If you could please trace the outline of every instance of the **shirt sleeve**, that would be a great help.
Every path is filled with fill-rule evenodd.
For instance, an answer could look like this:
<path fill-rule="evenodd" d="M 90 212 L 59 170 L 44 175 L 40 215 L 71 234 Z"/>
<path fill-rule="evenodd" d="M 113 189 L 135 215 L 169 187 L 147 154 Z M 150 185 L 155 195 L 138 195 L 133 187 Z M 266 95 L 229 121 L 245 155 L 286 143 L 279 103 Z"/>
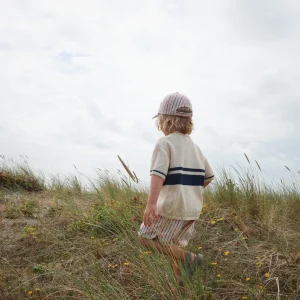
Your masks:
<path fill-rule="evenodd" d="M 152 156 L 150 175 L 156 175 L 162 177 L 164 180 L 166 177 L 168 172 L 170 159 L 168 145 L 165 143 L 157 143 L 155 147 Z"/>
<path fill-rule="evenodd" d="M 208 182 L 214 179 L 214 174 L 212 169 L 206 158 L 204 156 L 205 168 L 205 175 L 204 182 Z"/>

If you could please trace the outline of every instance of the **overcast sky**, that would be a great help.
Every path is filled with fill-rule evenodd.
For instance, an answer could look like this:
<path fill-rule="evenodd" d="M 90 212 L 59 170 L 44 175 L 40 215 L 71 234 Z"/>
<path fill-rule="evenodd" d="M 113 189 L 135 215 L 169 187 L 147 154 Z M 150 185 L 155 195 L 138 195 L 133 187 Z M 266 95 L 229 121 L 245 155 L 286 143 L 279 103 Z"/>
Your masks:
<path fill-rule="evenodd" d="M 48 173 L 75 174 L 74 165 L 85 174 L 93 174 L 96 168 L 115 170 L 121 167 L 116 155 L 122 157 L 144 182 L 148 181 L 151 154 L 156 141 L 161 135 L 155 127 L 153 117 L 157 112 L 160 102 L 166 94 L 178 91 L 188 96 L 193 103 L 195 130 L 191 135 L 215 169 L 222 166 L 229 167 L 240 162 L 247 164 L 243 154 L 247 153 L 252 162 L 255 158 L 269 176 L 287 176 L 286 164 L 300 178 L 300 58 L 300 2 L 285 0 L 221 0 L 217 1 L 181 0 L 118 0 L 71 0 L 1 0 L 0 23 L 0 154 L 18 160 L 20 155 L 27 154 L 29 164 Z"/>

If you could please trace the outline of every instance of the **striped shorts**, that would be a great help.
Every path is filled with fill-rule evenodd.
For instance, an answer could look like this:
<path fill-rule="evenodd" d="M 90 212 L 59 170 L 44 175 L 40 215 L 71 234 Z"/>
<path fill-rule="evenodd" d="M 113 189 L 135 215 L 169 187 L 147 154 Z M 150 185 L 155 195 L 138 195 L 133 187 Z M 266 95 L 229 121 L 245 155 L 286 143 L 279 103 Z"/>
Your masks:
<path fill-rule="evenodd" d="M 167 246 L 174 245 L 174 244 L 183 247 L 185 247 L 188 243 L 193 234 L 194 230 L 194 226 L 195 220 L 182 220 L 170 219 L 160 216 L 149 226 L 147 226 L 142 223 L 138 232 L 139 235 L 147 239 L 152 239 L 157 237 L 160 243 Z"/>

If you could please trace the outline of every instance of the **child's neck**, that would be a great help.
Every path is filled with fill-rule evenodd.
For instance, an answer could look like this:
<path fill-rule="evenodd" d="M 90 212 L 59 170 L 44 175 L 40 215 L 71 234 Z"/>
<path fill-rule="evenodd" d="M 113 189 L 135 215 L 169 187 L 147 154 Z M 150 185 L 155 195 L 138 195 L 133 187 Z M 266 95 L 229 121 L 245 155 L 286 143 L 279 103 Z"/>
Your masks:
<path fill-rule="evenodd" d="M 172 131 L 174 132 L 164 132 L 165 136 L 167 136 L 175 133 L 184 135 L 186 135 L 182 133 L 177 131 Z"/>

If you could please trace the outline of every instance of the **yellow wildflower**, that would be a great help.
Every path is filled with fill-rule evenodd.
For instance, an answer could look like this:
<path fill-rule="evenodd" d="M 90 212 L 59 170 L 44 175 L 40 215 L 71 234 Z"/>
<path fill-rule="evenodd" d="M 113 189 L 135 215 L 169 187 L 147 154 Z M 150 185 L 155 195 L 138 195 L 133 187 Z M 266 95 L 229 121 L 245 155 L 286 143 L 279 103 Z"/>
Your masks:
<path fill-rule="evenodd" d="M 221 274 L 217 274 L 217 278 L 220 278 L 221 276 Z"/>
<path fill-rule="evenodd" d="M 224 218 L 221 218 L 217 219 L 217 221 L 222 221 L 223 219 Z"/>
<path fill-rule="evenodd" d="M 33 293 L 33 291 L 28 291 L 28 295 L 32 295 Z"/>
<path fill-rule="evenodd" d="M 89 237 L 92 239 L 94 239 L 94 236 Z"/>
<path fill-rule="evenodd" d="M 262 265 L 262 261 L 261 263 L 260 261 L 256 263 L 256 265 L 259 269 Z"/>
<path fill-rule="evenodd" d="M 248 299 L 247 296 L 243 296 L 242 299 L 244 300 Z"/>
<path fill-rule="evenodd" d="M 207 204 L 204 204 L 203 207 L 204 209 L 207 208 Z"/>
<path fill-rule="evenodd" d="M 246 281 L 250 281 L 250 277 L 246 277 L 245 279 Z"/>
<path fill-rule="evenodd" d="M 224 252 L 224 255 L 227 256 L 230 254 L 230 250 L 229 252 L 228 250 Z"/>
<path fill-rule="evenodd" d="M 236 232 L 240 230 L 238 228 L 234 228 L 234 232 L 235 230 Z"/>
<path fill-rule="evenodd" d="M 150 251 L 144 251 L 143 254 L 146 255 L 153 253 Z"/>
<path fill-rule="evenodd" d="M 263 285 L 259 285 L 259 288 L 262 289 L 263 289 Z"/>
<path fill-rule="evenodd" d="M 217 222 L 213 220 L 212 219 L 210 223 L 213 224 L 215 224 Z"/>
<path fill-rule="evenodd" d="M 36 288 L 35 290 L 36 292 L 40 292 L 40 288 Z"/>
<path fill-rule="evenodd" d="M 204 247 L 200 246 L 199 245 L 198 250 L 200 250 Z"/>
<path fill-rule="evenodd" d="M 270 273 L 268 271 L 266 274 L 265 272 L 265 277 L 268 278 L 270 277 Z"/>
<path fill-rule="evenodd" d="M 129 264 L 129 262 L 124 262 L 123 264 L 126 266 L 130 265 Z"/>
<path fill-rule="evenodd" d="M 212 262 L 211 265 L 217 265 L 217 262 Z"/>

